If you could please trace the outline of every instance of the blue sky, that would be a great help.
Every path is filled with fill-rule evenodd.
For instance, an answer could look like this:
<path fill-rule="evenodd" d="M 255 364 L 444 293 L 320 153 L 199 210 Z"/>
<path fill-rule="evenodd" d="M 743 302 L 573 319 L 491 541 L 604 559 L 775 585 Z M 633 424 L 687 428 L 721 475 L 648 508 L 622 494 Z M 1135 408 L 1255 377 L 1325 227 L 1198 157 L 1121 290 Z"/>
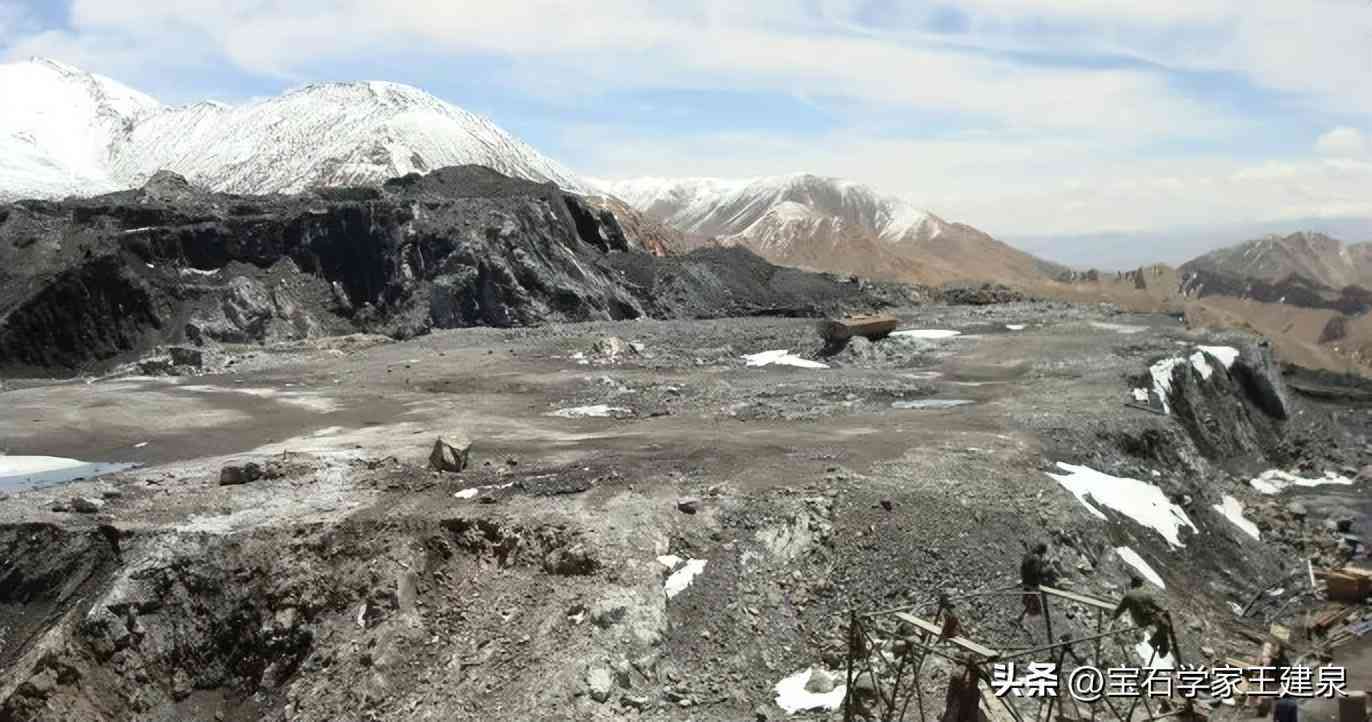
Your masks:
<path fill-rule="evenodd" d="M 1350 233 L 1350 219 L 1372 218 L 1372 122 L 1372 5 L 1362 0 L 1202 0 L 1125 3 L 1108 0 L 969 0 L 957 3 L 836 0 L 672 3 L 634 1 L 489 3 L 173 0 L 44 2 L 0 0 L 0 56 L 47 55 L 115 78 L 173 104 L 209 97 L 239 103 L 315 80 L 378 79 L 409 83 L 484 115 L 580 173 L 602 178 L 690 175 L 746 176 L 805 171 L 852 178 L 1012 241 L 1021 239 L 1050 255 L 1130 260 L 1149 232 L 1189 238 L 1178 253 L 1215 242 L 1223 229 L 1329 224 Z M 1108 248 L 1116 236 L 1134 239 Z"/>

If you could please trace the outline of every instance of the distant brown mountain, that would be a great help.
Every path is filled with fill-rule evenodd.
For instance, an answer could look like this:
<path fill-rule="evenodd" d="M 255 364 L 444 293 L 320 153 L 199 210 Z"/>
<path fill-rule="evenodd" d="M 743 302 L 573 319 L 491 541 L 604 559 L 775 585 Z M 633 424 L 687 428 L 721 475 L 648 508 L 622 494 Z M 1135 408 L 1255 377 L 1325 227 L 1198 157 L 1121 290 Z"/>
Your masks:
<path fill-rule="evenodd" d="M 669 225 L 699 242 L 745 246 L 776 263 L 818 270 L 935 284 L 956 281 L 994 281 L 1021 286 L 1057 276 L 1066 269 L 1023 253 L 970 226 L 946 221 L 897 198 L 880 195 L 865 185 L 808 173 L 733 181 L 707 178 L 630 180 L 602 184 L 607 191 L 642 212 L 647 218 Z"/>
<path fill-rule="evenodd" d="M 1372 243 L 1359 243 L 1349 245 L 1323 234 L 1310 232 L 1298 232 L 1283 236 L 1273 235 L 1213 251 L 1183 264 L 1179 269 L 1183 276 L 1206 272 L 1255 281 L 1280 282 L 1295 276 L 1330 289 L 1339 289 L 1351 285 L 1372 288 Z"/>

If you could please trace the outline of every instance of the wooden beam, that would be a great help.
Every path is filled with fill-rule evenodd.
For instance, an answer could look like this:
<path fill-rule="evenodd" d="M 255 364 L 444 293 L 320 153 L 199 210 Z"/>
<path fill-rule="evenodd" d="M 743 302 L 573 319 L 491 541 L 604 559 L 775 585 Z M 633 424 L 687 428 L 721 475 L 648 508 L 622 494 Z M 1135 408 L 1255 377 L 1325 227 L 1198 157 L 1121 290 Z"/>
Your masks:
<path fill-rule="evenodd" d="M 1112 611 L 1117 607 L 1117 603 L 1103 600 L 1085 595 L 1046 586 L 1040 586 L 1039 590 L 1045 594 L 1090 606 L 1107 611 Z"/>
<path fill-rule="evenodd" d="M 994 659 L 1002 655 L 1000 651 L 987 647 L 962 636 L 947 638 L 947 641 L 960 648 L 988 659 Z M 939 638 L 942 631 L 940 627 L 928 621 L 903 612 L 898 612 L 893 614 L 895 618 L 932 634 L 935 638 Z"/>
<path fill-rule="evenodd" d="M 848 340 L 856 336 L 862 336 L 873 340 L 883 338 L 895 330 L 899 322 L 894 316 L 884 315 L 867 315 L 851 316 L 840 319 L 827 321 L 823 325 L 823 331 L 826 339 L 835 342 Z"/>

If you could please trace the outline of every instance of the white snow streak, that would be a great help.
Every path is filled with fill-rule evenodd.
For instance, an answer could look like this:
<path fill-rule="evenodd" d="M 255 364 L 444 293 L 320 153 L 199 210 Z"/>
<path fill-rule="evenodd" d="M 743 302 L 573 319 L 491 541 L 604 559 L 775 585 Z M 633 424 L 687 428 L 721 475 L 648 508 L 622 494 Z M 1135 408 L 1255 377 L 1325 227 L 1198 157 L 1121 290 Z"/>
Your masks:
<path fill-rule="evenodd" d="M 1271 469 L 1263 472 L 1249 482 L 1252 487 L 1261 493 L 1269 495 L 1277 494 L 1292 486 L 1301 487 L 1314 487 L 1326 485 L 1353 485 L 1353 480 L 1333 472 L 1326 471 L 1322 477 L 1312 478 L 1303 478 L 1278 469 Z"/>
<path fill-rule="evenodd" d="M 915 329 L 911 330 L 898 330 L 891 333 L 890 336 L 897 337 L 911 338 L 929 340 L 935 340 L 951 338 L 961 335 L 961 331 L 941 329 Z"/>
<path fill-rule="evenodd" d="M 1179 358 L 1169 358 L 1155 363 L 1149 368 L 1154 384 L 1154 391 L 1161 401 L 1165 412 L 1170 413 L 1170 406 L 1169 397 L 1171 390 L 1171 382 L 1172 374 L 1177 365 L 1184 362 Z"/>
<path fill-rule="evenodd" d="M 696 576 L 702 573 L 707 563 L 705 559 L 689 559 L 668 577 L 664 584 L 664 590 L 668 598 L 673 598 L 690 586 Z"/>
<path fill-rule="evenodd" d="M 1135 569 L 1143 578 L 1161 589 L 1166 589 L 1164 580 L 1137 552 L 1130 547 L 1115 547 L 1116 554 L 1125 562 Z"/>
<path fill-rule="evenodd" d="M 806 359 L 792 353 L 786 349 L 776 349 L 742 356 L 748 367 L 756 367 L 772 365 L 783 365 L 814 369 L 824 369 L 829 368 L 826 364 Z"/>
<path fill-rule="evenodd" d="M 1244 516 L 1244 507 L 1236 498 L 1230 495 L 1224 495 L 1221 504 L 1216 504 L 1211 507 L 1227 519 L 1242 531 L 1256 540 L 1260 539 L 1260 531 L 1256 525 Z"/>

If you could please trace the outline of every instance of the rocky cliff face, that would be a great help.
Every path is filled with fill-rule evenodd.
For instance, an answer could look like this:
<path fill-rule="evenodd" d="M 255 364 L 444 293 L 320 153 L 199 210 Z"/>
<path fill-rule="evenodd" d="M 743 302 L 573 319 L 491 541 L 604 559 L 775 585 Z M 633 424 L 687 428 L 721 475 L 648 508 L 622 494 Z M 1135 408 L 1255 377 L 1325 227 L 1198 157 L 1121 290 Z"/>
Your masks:
<path fill-rule="evenodd" d="M 613 213 L 549 185 L 511 179 L 483 167 L 463 166 L 388 181 L 382 188 L 328 189 L 292 196 L 240 196 L 200 192 L 175 174 L 161 173 L 139 190 L 65 201 L 25 201 L 0 207 L 0 368 L 76 368 L 137 354 L 161 343 L 257 343 L 360 330 L 406 338 L 438 327 L 530 325 L 546 321 L 573 321 L 767 312 L 816 313 L 821 306 L 866 303 L 860 286 L 813 274 L 783 273 L 745 252 L 658 260 L 627 238 Z"/>

